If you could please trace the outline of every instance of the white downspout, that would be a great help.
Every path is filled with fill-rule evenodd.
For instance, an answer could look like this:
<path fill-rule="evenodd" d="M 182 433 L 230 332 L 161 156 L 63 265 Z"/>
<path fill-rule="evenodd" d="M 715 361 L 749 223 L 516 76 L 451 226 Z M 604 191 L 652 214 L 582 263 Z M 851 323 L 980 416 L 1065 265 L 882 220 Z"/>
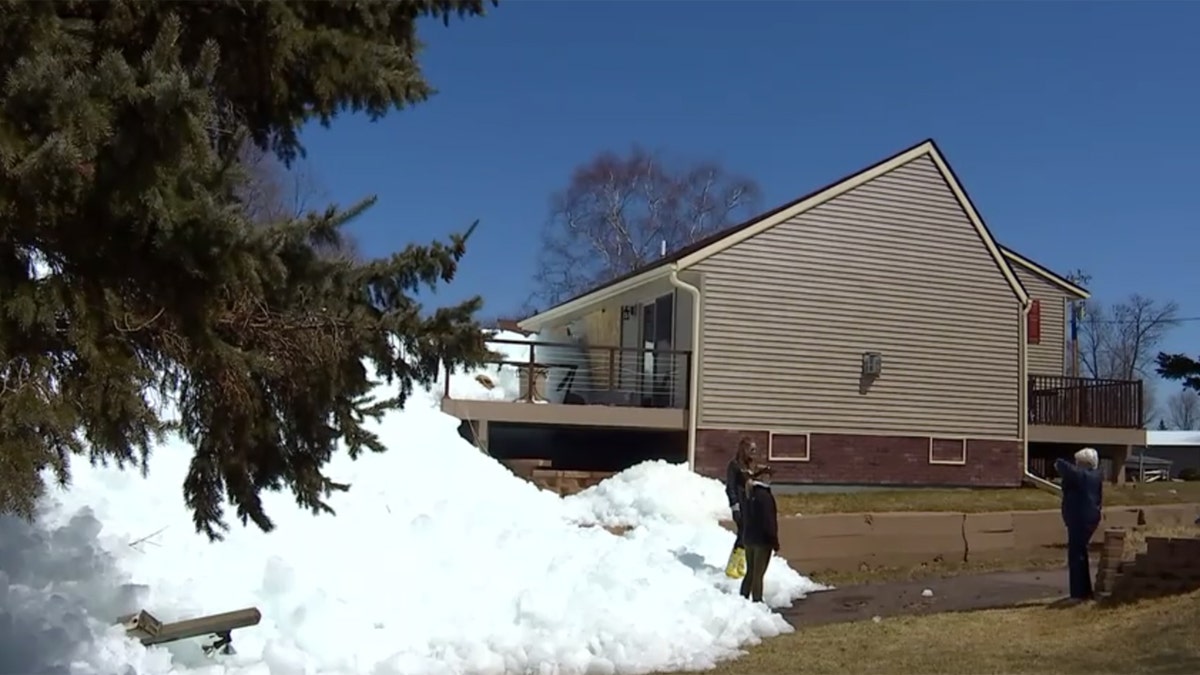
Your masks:
<path fill-rule="evenodd" d="M 1022 465 L 1023 482 L 1030 484 L 1037 488 L 1056 493 L 1060 492 L 1061 488 L 1052 482 L 1032 474 L 1029 470 L 1029 441 L 1028 436 L 1030 403 L 1029 399 L 1028 358 L 1028 317 L 1033 305 L 1030 301 L 1022 304 L 1020 332 L 1020 362 L 1019 366 L 1021 411 L 1019 426 L 1023 453 Z"/>
<path fill-rule="evenodd" d="M 699 383 L 699 350 L 701 330 L 701 293 L 697 287 L 678 278 L 678 265 L 673 265 L 668 279 L 672 285 L 690 294 L 692 298 L 692 330 L 689 365 L 688 424 L 687 435 L 687 458 L 689 470 L 695 472 L 696 448 L 698 421 Z"/>

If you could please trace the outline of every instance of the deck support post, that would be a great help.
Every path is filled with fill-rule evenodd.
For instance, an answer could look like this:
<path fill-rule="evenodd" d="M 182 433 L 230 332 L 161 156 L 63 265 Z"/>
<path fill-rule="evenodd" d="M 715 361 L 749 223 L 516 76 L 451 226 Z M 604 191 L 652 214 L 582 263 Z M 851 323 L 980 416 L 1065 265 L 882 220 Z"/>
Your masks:
<path fill-rule="evenodd" d="M 1126 463 L 1131 455 L 1132 451 L 1132 446 L 1128 445 L 1116 445 L 1108 448 L 1111 459 L 1113 470 L 1111 478 L 1111 482 L 1116 485 L 1124 485 L 1126 481 Z"/>

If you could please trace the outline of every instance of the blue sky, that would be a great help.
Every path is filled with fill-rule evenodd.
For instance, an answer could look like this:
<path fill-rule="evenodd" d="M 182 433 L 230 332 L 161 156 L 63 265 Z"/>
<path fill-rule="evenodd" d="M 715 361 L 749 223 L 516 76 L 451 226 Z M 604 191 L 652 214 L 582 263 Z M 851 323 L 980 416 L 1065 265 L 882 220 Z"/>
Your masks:
<path fill-rule="evenodd" d="M 1180 302 L 1183 317 L 1200 317 L 1200 275 L 1195 274 L 1200 170 L 1200 90 L 1198 86 L 1200 3 L 1186 2 L 564 2 L 508 0 L 480 20 L 424 25 L 424 68 L 439 94 L 423 105 L 374 123 L 350 115 L 304 133 L 311 167 L 334 199 L 345 204 L 374 193 L 381 201 L 353 227 L 367 254 L 382 254 L 482 222 L 458 278 L 432 301 L 447 302 L 482 293 L 490 314 L 510 314 L 528 294 L 539 231 L 547 216 L 549 194 L 564 186 L 573 167 L 605 149 L 624 150 L 635 142 L 684 158 L 713 159 L 760 182 L 764 208 L 787 201 L 931 136 L 937 141 L 999 241 L 1061 272 L 1082 267 L 1095 277 L 1090 289 L 1098 300 L 1120 299 L 1133 292 Z M 1166 348 L 1200 352 L 1200 321 L 1176 329 Z"/>

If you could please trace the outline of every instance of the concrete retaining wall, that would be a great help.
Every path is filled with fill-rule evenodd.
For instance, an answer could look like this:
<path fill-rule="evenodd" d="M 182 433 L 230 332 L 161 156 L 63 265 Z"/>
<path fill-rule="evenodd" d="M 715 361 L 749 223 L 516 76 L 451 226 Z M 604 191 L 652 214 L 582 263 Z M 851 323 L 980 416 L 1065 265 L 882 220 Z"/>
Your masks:
<path fill-rule="evenodd" d="M 787 516 L 780 520 L 781 555 L 795 568 L 805 573 L 825 571 L 849 571 L 881 567 L 916 566 L 925 563 L 955 562 L 959 563 L 1035 557 L 1040 554 L 1051 554 L 1065 546 L 1065 531 L 1059 510 L 975 513 L 947 512 L 900 512 Z M 1117 507 L 1106 509 L 1100 530 L 1148 525 L 1170 525 L 1191 524 L 1200 514 L 1200 503 L 1137 507 Z"/>

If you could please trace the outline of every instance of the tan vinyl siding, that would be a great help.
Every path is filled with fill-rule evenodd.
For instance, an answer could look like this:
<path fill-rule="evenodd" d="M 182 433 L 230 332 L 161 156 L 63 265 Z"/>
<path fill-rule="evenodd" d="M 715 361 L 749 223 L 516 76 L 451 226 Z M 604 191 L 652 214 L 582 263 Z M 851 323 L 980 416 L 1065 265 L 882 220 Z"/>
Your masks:
<path fill-rule="evenodd" d="M 1017 263 L 1010 264 L 1019 279 L 1032 299 L 1040 300 L 1041 328 L 1040 340 L 1038 344 L 1030 344 L 1028 348 L 1029 370 L 1030 374 L 1053 375 L 1063 375 L 1066 361 L 1066 331 L 1065 327 L 1067 295 L 1061 288 Z"/>
<path fill-rule="evenodd" d="M 697 264 L 703 274 L 701 426 L 885 433 L 1019 437 L 1020 308 L 1015 293 L 932 161 L 925 155 Z M 860 394 L 861 355 L 865 350 L 882 353 L 882 376 Z"/>
<path fill-rule="evenodd" d="M 675 296 L 675 320 L 674 350 L 685 351 L 691 350 L 691 313 L 692 301 L 690 295 L 676 291 L 675 287 L 664 281 L 635 289 L 619 297 L 597 304 L 586 313 L 570 321 L 555 322 L 543 330 L 540 335 L 546 341 L 575 341 L 587 348 L 594 386 L 609 387 L 610 362 L 615 358 L 620 363 L 630 362 L 636 371 L 638 357 L 636 352 L 622 352 L 614 353 L 607 348 L 621 348 L 621 310 L 623 305 L 638 306 L 643 303 L 652 303 L 661 295 L 669 293 Z M 687 378 L 685 370 L 675 378 L 682 390 L 686 392 Z M 672 358 L 682 371 L 688 361 L 682 356 Z M 634 321 L 641 322 L 640 309 Z M 631 349 L 641 348 L 635 344 L 627 346 Z"/>

